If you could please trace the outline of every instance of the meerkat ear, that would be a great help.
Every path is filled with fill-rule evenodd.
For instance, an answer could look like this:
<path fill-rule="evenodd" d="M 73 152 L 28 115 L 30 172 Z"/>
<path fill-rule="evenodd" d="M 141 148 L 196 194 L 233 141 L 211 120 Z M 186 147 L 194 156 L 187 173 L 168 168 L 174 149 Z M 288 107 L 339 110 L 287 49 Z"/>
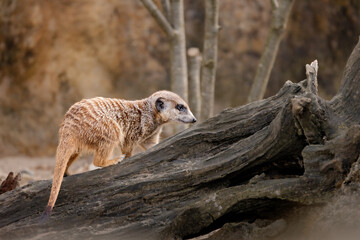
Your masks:
<path fill-rule="evenodd" d="M 156 101 L 155 106 L 156 104 L 156 108 L 159 112 L 163 110 L 165 107 L 164 102 L 160 99 L 162 98 L 158 98 Z"/>

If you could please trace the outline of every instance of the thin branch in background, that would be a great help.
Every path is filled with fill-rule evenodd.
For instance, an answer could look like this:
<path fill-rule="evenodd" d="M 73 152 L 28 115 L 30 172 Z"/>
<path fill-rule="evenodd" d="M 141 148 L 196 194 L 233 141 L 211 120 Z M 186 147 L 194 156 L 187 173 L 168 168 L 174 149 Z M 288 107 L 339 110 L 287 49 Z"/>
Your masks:
<path fill-rule="evenodd" d="M 165 14 L 165 16 L 168 20 L 169 22 L 171 18 L 171 8 L 169 0 L 161 0 L 161 5 L 162 3 L 163 10 Z"/>
<path fill-rule="evenodd" d="M 158 8 L 152 0 L 140 0 L 161 28 L 170 39 L 174 34 L 174 31 L 170 23 Z"/>
<path fill-rule="evenodd" d="M 260 100 L 264 97 L 265 93 L 268 83 L 270 75 L 278 50 L 279 46 L 285 30 L 291 10 L 295 0 L 272 0 L 272 20 L 268 36 L 266 42 L 263 54 L 262 54 L 248 98 L 248 102 Z"/>

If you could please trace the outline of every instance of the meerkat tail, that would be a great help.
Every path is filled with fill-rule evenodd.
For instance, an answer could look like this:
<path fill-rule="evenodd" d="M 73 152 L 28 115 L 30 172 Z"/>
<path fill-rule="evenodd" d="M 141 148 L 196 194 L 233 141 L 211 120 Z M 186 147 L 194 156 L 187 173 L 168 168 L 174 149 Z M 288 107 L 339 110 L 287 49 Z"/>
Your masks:
<path fill-rule="evenodd" d="M 40 222 L 44 222 L 49 216 L 54 206 L 60 190 L 61 185 L 67 165 L 68 162 L 72 155 L 75 154 L 75 150 L 73 148 L 73 144 L 65 144 L 64 142 L 60 142 L 58 148 L 57 147 L 56 160 L 56 165 L 55 165 L 53 181 L 49 200 L 45 210 L 41 217 Z"/>

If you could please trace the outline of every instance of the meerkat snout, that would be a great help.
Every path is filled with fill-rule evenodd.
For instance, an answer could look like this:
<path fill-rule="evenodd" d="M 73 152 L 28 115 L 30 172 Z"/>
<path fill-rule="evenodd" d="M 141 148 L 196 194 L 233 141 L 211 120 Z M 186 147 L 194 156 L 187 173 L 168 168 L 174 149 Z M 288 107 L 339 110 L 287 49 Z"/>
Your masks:
<path fill-rule="evenodd" d="M 188 107 L 183 105 L 184 104 L 177 104 L 175 107 L 178 112 L 178 118 L 176 120 L 180 122 L 187 123 L 195 123 L 197 120 L 192 113 Z"/>

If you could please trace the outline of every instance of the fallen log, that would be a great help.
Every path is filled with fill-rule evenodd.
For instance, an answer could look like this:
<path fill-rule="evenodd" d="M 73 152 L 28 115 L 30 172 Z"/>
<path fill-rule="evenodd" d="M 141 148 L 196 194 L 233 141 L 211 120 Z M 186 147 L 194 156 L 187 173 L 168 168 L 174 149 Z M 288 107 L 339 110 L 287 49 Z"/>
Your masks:
<path fill-rule="evenodd" d="M 297 207 L 325 203 L 347 177 L 353 163 L 358 159 L 360 150 L 360 93 L 360 41 L 348 60 L 340 90 L 332 100 L 326 101 L 317 95 L 318 61 L 306 66 L 306 79 L 298 83 L 287 82 L 275 96 L 232 109 L 228 109 L 201 124 L 196 125 L 166 140 L 149 150 L 109 167 L 65 178 L 53 213 L 47 222 L 40 224 L 39 220 L 50 193 L 51 181 L 39 181 L 0 195 L 0 239 L 76 239 L 80 238 L 93 239 L 183 239 L 196 237 L 233 225 L 243 229 L 251 229 L 243 222 L 259 220 L 270 221 L 268 227 L 277 226 L 283 214 Z M 210 239 L 217 239 L 215 233 Z"/>

